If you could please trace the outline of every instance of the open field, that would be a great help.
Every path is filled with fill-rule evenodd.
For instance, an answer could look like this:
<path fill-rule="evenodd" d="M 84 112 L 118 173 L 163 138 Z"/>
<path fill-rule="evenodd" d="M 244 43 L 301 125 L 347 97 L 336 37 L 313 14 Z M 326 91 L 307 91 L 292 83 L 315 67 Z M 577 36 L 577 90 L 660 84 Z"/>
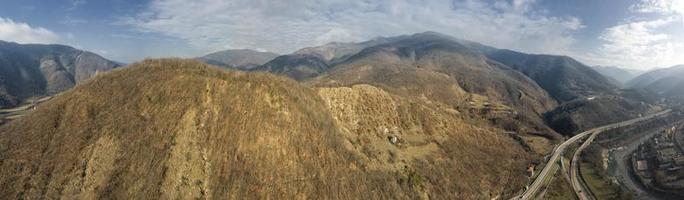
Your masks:
<path fill-rule="evenodd" d="M 619 189 L 613 186 L 606 180 L 601 177 L 596 170 L 591 164 L 582 161 L 580 168 L 581 175 L 586 184 L 591 190 L 595 197 L 600 200 L 607 199 L 619 199 Z"/>
<path fill-rule="evenodd" d="M 566 200 L 577 199 L 571 186 L 567 180 L 562 173 L 557 173 L 554 177 L 549 186 L 541 197 L 537 197 L 536 199 L 542 200 Z"/>

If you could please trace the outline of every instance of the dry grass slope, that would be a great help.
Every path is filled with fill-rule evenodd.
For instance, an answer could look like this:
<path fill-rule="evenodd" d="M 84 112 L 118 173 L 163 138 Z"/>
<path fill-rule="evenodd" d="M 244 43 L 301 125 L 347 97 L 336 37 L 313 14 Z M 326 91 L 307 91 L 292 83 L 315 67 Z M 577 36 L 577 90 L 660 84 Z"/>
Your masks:
<path fill-rule="evenodd" d="M 382 89 L 370 86 L 311 88 L 304 87 L 292 80 L 266 74 L 225 71 L 204 65 L 196 61 L 165 59 L 143 61 L 127 68 L 103 74 L 39 107 L 36 111 L 0 128 L 0 193 L 0 199 L 84 198 L 147 199 L 197 198 L 242 199 L 282 198 L 287 199 L 413 199 L 423 197 L 442 199 L 489 199 L 499 196 L 509 196 L 521 187 L 525 179 L 524 171 L 530 157 L 517 142 L 495 129 L 473 126 L 456 117 L 452 110 L 394 95 Z M 387 136 L 391 133 L 401 138 L 396 145 L 389 143 Z"/>
<path fill-rule="evenodd" d="M 414 101 L 390 94 L 381 89 L 368 85 L 356 85 L 352 87 L 320 88 L 319 92 L 342 128 L 341 133 L 346 140 L 345 146 L 363 161 L 362 165 L 365 169 L 414 173 L 424 179 L 425 184 L 419 184 L 419 190 L 423 196 L 432 198 L 467 199 L 493 198 L 499 195 L 509 195 L 525 182 L 524 169 L 530 158 L 522 148 L 499 130 L 476 127 L 458 118 L 451 109 Z M 397 137 L 397 145 L 387 142 L 390 137 Z M 410 178 L 405 177 L 405 182 Z"/>

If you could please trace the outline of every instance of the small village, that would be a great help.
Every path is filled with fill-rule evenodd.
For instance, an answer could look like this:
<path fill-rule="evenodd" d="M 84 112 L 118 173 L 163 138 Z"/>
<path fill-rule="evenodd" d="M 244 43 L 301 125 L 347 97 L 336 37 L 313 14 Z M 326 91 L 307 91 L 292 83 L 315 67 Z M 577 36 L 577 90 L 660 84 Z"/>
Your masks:
<path fill-rule="evenodd" d="M 640 146 L 637 151 L 632 154 L 632 168 L 639 180 L 648 188 L 659 191 L 675 193 L 681 193 L 684 189 L 684 152 L 682 144 L 684 141 L 684 135 L 681 128 L 673 127 L 661 132 Z"/>

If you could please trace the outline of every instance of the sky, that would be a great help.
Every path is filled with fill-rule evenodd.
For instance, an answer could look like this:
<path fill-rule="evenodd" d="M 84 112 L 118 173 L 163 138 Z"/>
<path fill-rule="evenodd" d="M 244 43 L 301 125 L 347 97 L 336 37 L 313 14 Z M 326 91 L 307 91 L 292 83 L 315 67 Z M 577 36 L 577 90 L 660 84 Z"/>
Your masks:
<path fill-rule="evenodd" d="M 586 64 L 646 70 L 684 64 L 684 0 L 193 0 L 148 0 L 3 0 L 0 4 L 0 40 L 22 43 L 47 43 L 65 44 L 97 53 L 109 59 L 128 63 L 151 57 L 194 57 L 225 49 L 250 49 L 286 54 L 304 47 L 320 45 L 331 42 L 359 42 L 382 36 L 386 37 L 432 31 L 497 47 L 530 53 L 568 55 Z"/>

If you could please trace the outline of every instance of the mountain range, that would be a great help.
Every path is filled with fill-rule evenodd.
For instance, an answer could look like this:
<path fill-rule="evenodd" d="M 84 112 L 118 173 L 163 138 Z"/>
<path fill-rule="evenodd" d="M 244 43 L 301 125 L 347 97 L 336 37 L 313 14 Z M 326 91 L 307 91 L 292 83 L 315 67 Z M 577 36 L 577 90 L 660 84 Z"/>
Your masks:
<path fill-rule="evenodd" d="M 434 32 L 426 32 L 417 34 L 392 37 L 383 37 L 361 43 L 332 43 L 321 46 L 305 48 L 290 54 L 279 56 L 261 66 L 255 67 L 248 71 L 263 71 L 286 76 L 305 82 L 320 76 L 328 77 L 332 74 L 352 65 L 358 68 L 365 66 L 370 71 L 363 71 L 376 75 L 370 80 L 364 80 L 368 83 L 376 82 L 380 79 L 387 79 L 385 72 L 372 71 L 379 67 L 409 66 L 423 70 L 445 73 L 461 87 L 467 91 L 490 97 L 509 106 L 517 106 L 520 113 L 528 113 L 525 121 L 534 121 L 535 127 L 545 122 L 558 132 L 565 134 L 571 134 L 582 129 L 620 120 L 648 110 L 650 106 L 642 106 L 640 101 L 625 98 L 621 93 L 621 84 L 613 79 L 603 75 L 592 68 L 566 56 L 529 54 L 503 49 L 499 49 L 478 43 L 460 39 Z M 596 107 L 612 107 L 599 115 L 583 109 L 588 103 Z M 530 102 L 542 102 L 543 106 L 523 104 L 523 97 L 528 97 Z M 519 88 L 541 88 L 543 92 L 524 90 Z M 596 101 L 586 101 L 594 96 L 603 96 L 611 98 L 600 98 Z M 619 106 L 610 106 L 615 104 L 630 105 L 631 111 Z M 352 71 L 349 76 L 359 76 L 358 71 Z M 431 58 L 422 54 L 435 54 Z M 521 80 L 525 86 L 517 86 Z M 567 103 L 575 106 L 562 106 Z M 505 75 L 495 76 L 498 72 Z M 535 119 L 541 115 L 542 120 Z M 407 72 L 412 75 L 417 72 Z M 449 63 L 440 60 L 449 60 Z M 422 67 L 419 62 L 424 62 Z"/>
<path fill-rule="evenodd" d="M 528 167 L 540 163 L 562 138 L 592 127 L 635 117 L 659 109 L 643 98 L 648 95 L 640 90 L 624 90 L 614 80 L 567 56 L 530 54 L 492 47 L 431 32 L 384 38 L 356 43 L 332 43 L 303 49 L 284 55 L 247 50 L 226 50 L 190 60 L 176 59 L 146 60 L 84 80 L 106 68 L 98 65 L 73 88 L 39 106 L 27 115 L 0 127 L 0 196 L 14 199 L 31 198 L 100 198 L 143 199 L 237 197 L 254 198 L 373 199 L 508 199 L 522 190 L 529 176 Z M 665 77 L 650 74 L 649 85 Z M 14 63 L 14 57 L 5 56 L 6 63 Z M 67 61 L 58 60 L 61 66 L 70 66 Z M 47 57 L 45 67 L 54 66 Z M 8 69 L 19 65 L 3 65 Z"/>
<path fill-rule="evenodd" d="M 593 66 L 592 68 L 603 75 L 608 78 L 614 79 L 616 83 L 622 86 L 623 86 L 628 82 L 633 79 L 642 74 L 645 73 L 644 71 L 627 69 L 611 66 Z"/>

